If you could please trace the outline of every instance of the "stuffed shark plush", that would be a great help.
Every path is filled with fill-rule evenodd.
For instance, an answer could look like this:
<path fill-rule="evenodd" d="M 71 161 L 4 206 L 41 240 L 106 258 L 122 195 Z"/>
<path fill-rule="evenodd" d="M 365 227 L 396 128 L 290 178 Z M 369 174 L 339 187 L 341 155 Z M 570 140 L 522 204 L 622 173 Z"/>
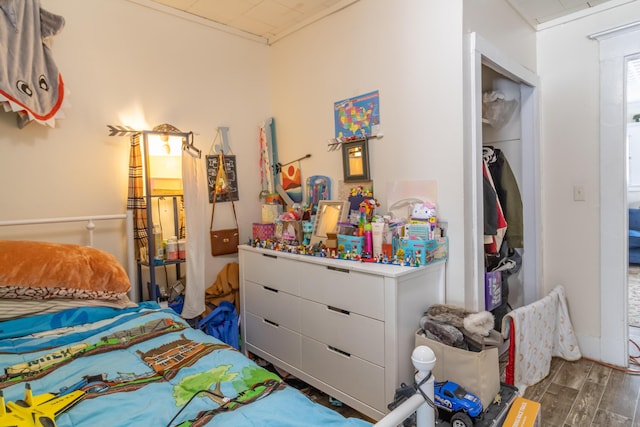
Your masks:
<path fill-rule="evenodd" d="M 60 73 L 54 61 L 50 50 L 46 43 L 47 39 L 59 33 L 65 25 L 64 18 L 49 12 L 41 8 L 39 0 L 0 0 L 0 102 L 6 111 L 18 112 L 18 125 L 21 129 L 33 120 L 53 127 L 64 99 L 64 84 Z"/>

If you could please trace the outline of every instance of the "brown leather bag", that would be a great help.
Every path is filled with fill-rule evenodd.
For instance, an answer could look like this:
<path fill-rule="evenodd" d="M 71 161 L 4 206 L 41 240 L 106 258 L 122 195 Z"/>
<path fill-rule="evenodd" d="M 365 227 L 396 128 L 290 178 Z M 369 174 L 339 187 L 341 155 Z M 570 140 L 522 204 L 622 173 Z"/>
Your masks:
<path fill-rule="evenodd" d="M 227 229 L 213 230 L 213 226 L 215 205 L 215 196 L 214 199 L 212 209 L 212 213 L 210 230 L 211 252 L 212 256 L 217 256 L 236 253 L 238 252 L 239 238 L 239 232 L 235 206 L 232 200 L 231 202 L 233 209 L 234 219 L 236 224 L 236 228 Z"/>
<path fill-rule="evenodd" d="M 229 229 L 213 230 L 213 224 L 216 200 L 219 193 L 224 193 L 223 185 L 218 183 L 226 182 L 226 173 L 224 169 L 224 158 L 221 152 L 219 156 L 218 171 L 214 192 L 210 230 L 211 252 L 212 256 L 217 256 L 236 253 L 238 252 L 239 238 L 239 233 L 237 217 L 234 202 L 231 200 L 236 228 Z"/>

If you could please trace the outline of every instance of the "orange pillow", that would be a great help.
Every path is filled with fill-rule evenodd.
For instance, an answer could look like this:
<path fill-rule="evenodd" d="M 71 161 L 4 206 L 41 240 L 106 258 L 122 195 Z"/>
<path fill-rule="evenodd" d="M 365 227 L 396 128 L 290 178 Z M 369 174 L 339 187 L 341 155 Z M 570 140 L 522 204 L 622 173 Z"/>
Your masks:
<path fill-rule="evenodd" d="M 78 245 L 28 241 L 16 241 L 0 240 L 0 298 L 29 299 L 49 299 L 53 298 L 117 300 L 127 293 L 130 287 L 130 282 L 126 272 L 114 256 L 106 252 L 93 248 Z"/>

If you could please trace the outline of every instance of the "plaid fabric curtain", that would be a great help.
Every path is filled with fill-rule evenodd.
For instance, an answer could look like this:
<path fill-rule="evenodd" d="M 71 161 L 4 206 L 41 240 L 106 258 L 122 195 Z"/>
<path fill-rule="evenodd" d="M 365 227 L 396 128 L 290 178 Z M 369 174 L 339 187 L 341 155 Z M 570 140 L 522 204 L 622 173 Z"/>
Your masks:
<path fill-rule="evenodd" d="M 178 239 L 186 239 L 186 222 L 185 205 L 184 196 L 181 196 L 178 200 Z"/>
<path fill-rule="evenodd" d="M 136 253 L 136 259 L 141 260 L 141 253 L 148 254 L 148 242 L 147 223 L 146 204 L 144 194 L 143 171 L 142 159 L 140 145 L 141 134 L 137 133 L 131 136 L 131 144 L 129 164 L 129 177 L 128 192 L 127 209 L 133 211 L 134 231 L 134 237 Z"/>

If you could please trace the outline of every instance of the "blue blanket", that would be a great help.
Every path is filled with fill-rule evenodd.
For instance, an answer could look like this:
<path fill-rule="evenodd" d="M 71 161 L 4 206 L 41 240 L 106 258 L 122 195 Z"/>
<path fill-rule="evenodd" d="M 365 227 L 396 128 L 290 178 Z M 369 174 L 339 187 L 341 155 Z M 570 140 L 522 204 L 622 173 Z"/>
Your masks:
<path fill-rule="evenodd" d="M 0 386 L 6 402 L 24 399 L 26 383 L 34 395 L 33 406 L 45 412 L 73 397 L 78 403 L 61 409 L 55 418 L 58 427 L 99 426 L 302 426 L 369 426 L 367 422 L 357 419 L 347 419 L 325 407 L 311 402 L 304 394 L 284 384 L 277 375 L 258 366 L 231 347 L 212 337 L 192 328 L 171 310 L 163 310 L 153 303 L 144 303 L 134 309 L 81 308 L 0 323 L 0 366 L 4 375 L 1 379 Z M 39 395 L 47 395 L 46 403 Z"/>

